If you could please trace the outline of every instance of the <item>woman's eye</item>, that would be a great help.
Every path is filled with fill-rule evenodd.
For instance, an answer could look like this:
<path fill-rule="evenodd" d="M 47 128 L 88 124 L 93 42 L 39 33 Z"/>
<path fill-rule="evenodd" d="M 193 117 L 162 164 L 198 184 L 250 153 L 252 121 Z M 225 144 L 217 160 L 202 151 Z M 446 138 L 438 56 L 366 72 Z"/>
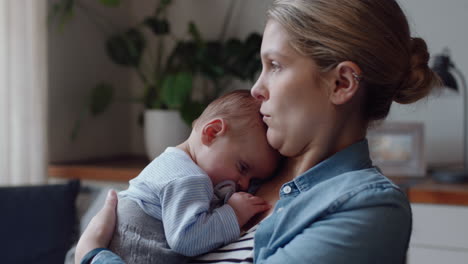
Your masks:
<path fill-rule="evenodd" d="M 275 72 L 279 70 L 280 70 L 281 67 L 280 66 L 276 61 L 271 61 L 270 65 L 271 69 Z"/>

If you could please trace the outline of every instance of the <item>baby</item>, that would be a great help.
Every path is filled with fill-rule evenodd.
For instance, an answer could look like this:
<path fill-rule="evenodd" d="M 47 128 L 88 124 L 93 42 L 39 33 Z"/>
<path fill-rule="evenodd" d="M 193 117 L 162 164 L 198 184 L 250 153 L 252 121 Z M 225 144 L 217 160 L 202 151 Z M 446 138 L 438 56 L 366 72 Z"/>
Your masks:
<path fill-rule="evenodd" d="M 135 178 L 130 181 L 129 188 L 119 194 L 117 226 L 109 248 L 129 263 L 183 263 L 188 257 L 203 254 L 237 239 L 240 235 L 240 228 L 253 216 L 270 208 L 264 200 L 246 192 L 252 179 L 264 179 L 272 175 L 277 166 L 280 156 L 268 143 L 266 137 L 266 129 L 259 112 L 260 104 L 245 90 L 238 90 L 227 94 L 212 102 L 194 123 L 192 131 L 188 139 L 176 147 L 170 147 L 153 161 Z"/>

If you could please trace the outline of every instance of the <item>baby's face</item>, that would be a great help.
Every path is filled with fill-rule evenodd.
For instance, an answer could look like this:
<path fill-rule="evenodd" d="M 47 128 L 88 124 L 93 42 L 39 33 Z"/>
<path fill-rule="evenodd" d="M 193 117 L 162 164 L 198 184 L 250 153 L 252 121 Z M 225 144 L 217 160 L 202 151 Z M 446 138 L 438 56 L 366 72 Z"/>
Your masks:
<path fill-rule="evenodd" d="M 210 147 L 210 150 L 197 160 L 198 165 L 207 172 L 214 185 L 226 180 L 230 180 L 235 182 L 237 186 L 237 191 L 247 191 L 250 183 L 251 179 L 264 179 L 272 175 L 276 168 L 279 162 L 279 153 L 270 147 L 266 138 L 265 129 L 261 126 L 255 126 L 249 128 L 243 135 L 235 136 L 226 135 L 218 138 Z"/>

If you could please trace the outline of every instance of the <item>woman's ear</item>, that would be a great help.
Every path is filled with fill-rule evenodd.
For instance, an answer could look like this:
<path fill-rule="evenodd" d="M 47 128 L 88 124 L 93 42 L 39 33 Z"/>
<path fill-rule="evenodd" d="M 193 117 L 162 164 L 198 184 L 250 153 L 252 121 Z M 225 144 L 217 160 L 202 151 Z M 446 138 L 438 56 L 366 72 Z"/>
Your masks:
<path fill-rule="evenodd" d="M 207 145 L 211 145 L 218 136 L 221 136 L 225 134 L 227 129 L 227 125 L 225 120 L 221 118 L 217 118 L 210 121 L 204 124 L 202 128 L 201 138 L 202 144 Z"/>
<path fill-rule="evenodd" d="M 341 105 L 346 103 L 351 100 L 360 88 L 359 84 L 361 79 L 361 69 L 354 63 L 350 61 L 346 61 L 338 64 L 334 70 L 334 74 L 335 82 L 332 90 L 330 94 L 330 98 L 332 103 L 336 105 Z"/>

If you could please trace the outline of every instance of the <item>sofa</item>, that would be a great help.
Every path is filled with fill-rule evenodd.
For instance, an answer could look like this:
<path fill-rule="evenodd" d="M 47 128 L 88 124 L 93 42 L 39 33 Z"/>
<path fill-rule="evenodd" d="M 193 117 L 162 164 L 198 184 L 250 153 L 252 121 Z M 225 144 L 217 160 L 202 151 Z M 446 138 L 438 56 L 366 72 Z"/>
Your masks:
<path fill-rule="evenodd" d="M 91 219 L 102 206 L 109 188 L 97 185 L 84 185 L 78 180 L 72 180 L 64 183 L 35 186 L 9 187 L 0 187 L 0 247 L 1 255 L 0 264 L 52 264 L 59 263 L 72 264 L 74 256 L 74 247 L 80 235 Z"/>

